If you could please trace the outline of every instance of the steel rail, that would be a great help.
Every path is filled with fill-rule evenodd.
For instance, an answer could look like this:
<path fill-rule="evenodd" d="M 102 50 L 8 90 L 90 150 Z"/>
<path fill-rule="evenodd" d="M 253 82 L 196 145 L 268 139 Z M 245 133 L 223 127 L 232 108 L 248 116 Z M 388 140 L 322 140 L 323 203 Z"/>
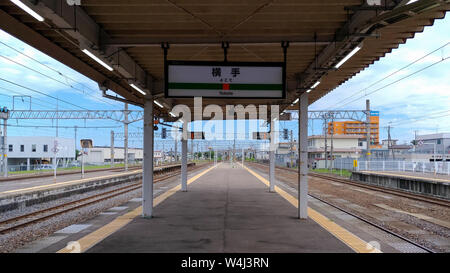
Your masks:
<path fill-rule="evenodd" d="M 1 229 L 0 234 L 4 234 L 36 223 L 55 217 L 80 208 L 95 204 L 105 200 L 113 198 L 132 191 L 141 189 L 142 187 L 141 181 L 117 189 L 97 194 L 73 201 L 51 207 L 15 217 L 5 220 L 0 222 L 0 226 L 6 226 L 16 222 L 18 222 L 28 218 L 35 218 L 30 220 Z M 154 183 L 160 182 L 169 178 L 179 175 L 181 170 L 159 177 L 154 180 Z M 205 165 L 195 165 L 188 169 L 193 170 L 203 167 Z M 57 210 L 57 212 L 48 214 L 48 212 L 54 211 Z M 64 207 L 73 206 L 73 207 L 66 208 Z M 82 204 L 77 205 L 78 203 Z"/>

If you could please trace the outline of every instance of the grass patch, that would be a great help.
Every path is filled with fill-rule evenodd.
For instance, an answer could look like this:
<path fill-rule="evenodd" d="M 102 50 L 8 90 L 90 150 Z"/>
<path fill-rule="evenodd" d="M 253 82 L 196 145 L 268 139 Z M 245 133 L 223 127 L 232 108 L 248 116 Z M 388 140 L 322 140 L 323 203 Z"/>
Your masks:
<path fill-rule="evenodd" d="M 347 170 L 343 170 L 333 169 L 330 173 L 330 170 L 328 169 L 310 169 L 311 172 L 326 174 L 333 174 L 349 178 L 351 176 L 352 172 Z"/>

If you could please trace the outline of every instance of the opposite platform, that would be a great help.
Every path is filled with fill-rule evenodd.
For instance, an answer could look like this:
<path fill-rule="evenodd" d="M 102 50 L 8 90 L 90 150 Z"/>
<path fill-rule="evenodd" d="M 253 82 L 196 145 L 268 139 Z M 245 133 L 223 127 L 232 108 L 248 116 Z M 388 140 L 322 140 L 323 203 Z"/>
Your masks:
<path fill-rule="evenodd" d="M 354 252 L 351 248 L 339 240 L 311 219 L 305 220 L 300 220 L 295 217 L 297 213 L 296 208 L 276 193 L 270 193 L 265 185 L 246 170 L 237 165 L 222 164 L 203 175 L 188 187 L 188 192 L 177 192 L 158 205 L 154 210 L 156 216 L 151 219 L 145 219 L 138 216 L 125 226 L 91 248 L 86 252 L 229 252 Z"/>

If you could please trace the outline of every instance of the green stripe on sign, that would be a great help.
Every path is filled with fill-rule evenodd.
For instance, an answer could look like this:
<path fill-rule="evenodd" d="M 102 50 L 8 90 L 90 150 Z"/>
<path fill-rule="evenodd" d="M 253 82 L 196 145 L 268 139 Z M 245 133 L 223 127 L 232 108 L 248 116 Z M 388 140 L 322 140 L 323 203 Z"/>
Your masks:
<path fill-rule="evenodd" d="M 212 89 L 223 90 L 223 85 L 225 84 L 219 83 L 169 83 L 168 89 Z M 229 90 L 282 90 L 282 84 L 237 84 L 229 83 Z"/>

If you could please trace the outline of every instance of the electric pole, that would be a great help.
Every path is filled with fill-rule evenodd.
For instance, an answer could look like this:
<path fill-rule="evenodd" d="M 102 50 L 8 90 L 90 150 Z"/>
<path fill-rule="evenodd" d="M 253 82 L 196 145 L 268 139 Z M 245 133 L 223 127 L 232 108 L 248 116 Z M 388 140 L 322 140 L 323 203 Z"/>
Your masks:
<path fill-rule="evenodd" d="M 367 147 L 367 151 L 366 155 L 367 157 L 367 161 L 370 162 L 371 151 L 370 147 L 371 143 L 371 135 L 370 116 L 370 100 L 366 100 L 366 127 L 367 133 L 366 137 Z M 369 162 L 368 164 L 370 164 Z"/>
<path fill-rule="evenodd" d="M 332 114 L 331 121 L 331 130 L 330 135 L 331 135 L 330 139 L 331 143 L 330 152 L 330 171 L 332 172 L 334 161 L 333 155 L 334 149 L 333 145 L 334 129 L 334 117 Z"/>
<path fill-rule="evenodd" d="M 128 118 L 128 103 L 125 103 L 124 116 L 124 156 L 125 171 L 128 171 L 128 123 L 129 125 Z"/>
<path fill-rule="evenodd" d="M 114 132 L 115 131 L 111 130 L 111 156 L 110 154 L 111 167 L 114 167 L 114 159 L 115 155 L 114 148 Z"/>
<path fill-rule="evenodd" d="M 392 151 L 392 157 L 394 161 L 395 159 L 395 157 L 394 152 L 392 148 L 392 143 L 390 131 L 391 127 L 392 126 L 388 125 L 388 147 L 389 155 Z"/>
<path fill-rule="evenodd" d="M 290 135 L 290 167 L 293 168 L 293 130 L 291 130 Z"/>
<path fill-rule="evenodd" d="M 175 143 L 174 147 L 175 145 L 174 150 L 175 162 L 178 162 L 177 145 L 178 147 L 177 140 L 177 134 L 178 132 L 174 134 L 174 140 L 175 142 L 174 145 Z"/>
<path fill-rule="evenodd" d="M 328 167 L 328 160 L 327 139 L 328 129 L 327 118 L 328 117 L 324 116 L 324 128 L 325 140 L 324 138 L 325 142 L 325 169 L 329 168 Z"/>

